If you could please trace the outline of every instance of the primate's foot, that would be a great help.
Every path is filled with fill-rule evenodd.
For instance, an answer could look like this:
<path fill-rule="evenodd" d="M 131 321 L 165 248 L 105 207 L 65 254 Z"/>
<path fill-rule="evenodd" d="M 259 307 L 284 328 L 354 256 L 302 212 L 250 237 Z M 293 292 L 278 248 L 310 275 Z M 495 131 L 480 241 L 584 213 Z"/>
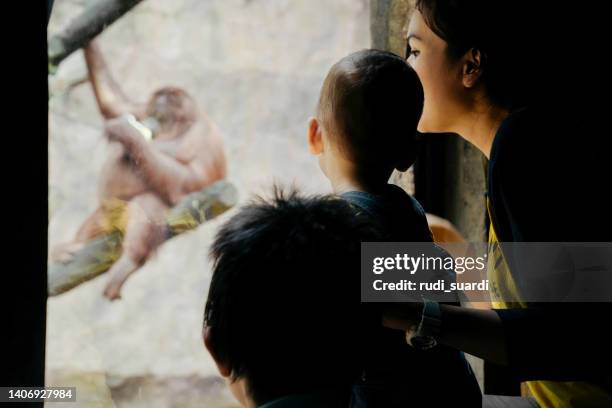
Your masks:
<path fill-rule="evenodd" d="M 108 273 L 109 275 L 109 279 L 103 293 L 105 297 L 112 301 L 117 299 L 121 299 L 121 289 L 125 282 L 132 273 L 138 269 L 139 265 L 128 256 L 124 255 L 111 267 Z"/>
<path fill-rule="evenodd" d="M 106 287 L 104 291 L 104 296 L 111 301 L 119 299 L 121 299 L 121 295 L 120 291 L 121 289 L 121 285 L 118 285 L 112 282 L 109 282 Z"/>

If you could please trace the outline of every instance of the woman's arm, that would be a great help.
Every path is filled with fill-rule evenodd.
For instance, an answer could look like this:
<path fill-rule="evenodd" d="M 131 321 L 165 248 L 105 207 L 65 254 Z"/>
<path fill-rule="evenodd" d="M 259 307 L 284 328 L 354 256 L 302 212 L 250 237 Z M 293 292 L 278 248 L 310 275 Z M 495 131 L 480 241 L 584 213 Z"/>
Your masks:
<path fill-rule="evenodd" d="M 442 304 L 440 305 L 442 326 L 441 334 L 437 340 L 442 344 L 458 349 L 491 362 L 503 365 L 507 365 L 507 357 L 504 332 L 501 320 L 497 313 L 491 310 L 482 310 Z M 384 314 L 383 323 L 386 327 L 402 330 L 408 330 L 418 325 L 421 317 L 422 303 L 390 304 Z"/>
<path fill-rule="evenodd" d="M 497 310 L 481 310 L 449 305 L 441 305 L 441 336 L 437 339 L 440 343 L 506 367 L 519 381 L 536 380 L 569 381 L 594 379 L 609 374 L 612 361 L 606 323 L 612 313 L 612 303 L 550 303 L 540 305 L 536 308 Z M 390 328 L 407 330 L 417 325 L 420 320 L 422 303 L 391 304 L 384 313 L 383 324 Z"/>
<path fill-rule="evenodd" d="M 440 343 L 463 351 L 491 362 L 502 365 L 507 365 L 508 361 L 504 329 L 499 315 L 494 310 L 481 310 L 449 305 L 441 305 L 441 312 L 444 323 L 444 328 L 439 339 Z"/>

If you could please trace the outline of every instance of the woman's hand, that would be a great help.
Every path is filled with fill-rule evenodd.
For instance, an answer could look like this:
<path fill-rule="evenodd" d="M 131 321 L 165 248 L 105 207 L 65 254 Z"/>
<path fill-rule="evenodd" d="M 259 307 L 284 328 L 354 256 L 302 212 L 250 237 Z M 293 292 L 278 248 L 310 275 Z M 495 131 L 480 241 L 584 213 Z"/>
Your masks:
<path fill-rule="evenodd" d="M 446 219 L 437 216 L 432 214 L 427 213 L 426 215 L 428 223 L 433 235 L 434 241 L 438 243 L 466 243 L 466 240 L 452 223 Z"/>

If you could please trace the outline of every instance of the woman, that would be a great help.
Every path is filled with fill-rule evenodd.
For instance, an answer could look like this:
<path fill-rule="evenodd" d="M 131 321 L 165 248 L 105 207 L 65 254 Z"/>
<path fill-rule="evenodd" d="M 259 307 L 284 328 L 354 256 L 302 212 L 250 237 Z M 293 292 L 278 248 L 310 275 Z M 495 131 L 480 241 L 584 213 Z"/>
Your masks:
<path fill-rule="evenodd" d="M 535 304 L 521 301 L 521 292 L 531 277 L 521 273 L 518 263 L 512 263 L 496 243 L 516 241 L 597 241 L 601 236 L 584 217 L 586 207 L 597 212 L 598 201 L 588 199 L 589 185 L 585 182 L 597 176 L 595 167 L 587 167 L 597 150 L 590 145 L 590 158 L 576 165 L 586 141 L 574 140 L 585 125 L 578 120 L 588 107 L 576 104 L 578 96 L 565 86 L 562 62 L 552 71 L 555 48 L 538 46 L 531 28 L 543 21 L 538 18 L 549 15 L 535 13 L 532 4 L 523 9 L 514 2 L 511 9 L 494 9 L 492 0 L 418 0 L 408 31 L 408 60 L 422 80 L 425 94 L 425 107 L 419 126 L 420 133 L 456 133 L 474 145 L 488 158 L 487 201 L 491 221 L 489 241 L 490 284 L 499 295 L 494 310 L 475 310 L 447 305 L 404 304 L 387 312 L 384 321 L 386 326 L 407 331 L 411 337 L 425 316 L 437 322 L 433 327 L 421 327 L 419 333 L 435 337 L 438 343 L 453 347 L 506 367 L 521 381 L 527 381 L 531 393 L 542 407 L 597 407 L 612 406 L 612 378 L 609 367 L 611 361 L 604 330 L 607 309 L 604 305 L 564 304 Z M 574 179 L 564 177 L 569 163 L 578 183 L 567 189 Z M 553 35 L 538 37 L 544 45 Z M 533 26 L 524 20 L 526 15 L 532 17 Z M 568 38 L 576 34 L 568 31 Z"/>

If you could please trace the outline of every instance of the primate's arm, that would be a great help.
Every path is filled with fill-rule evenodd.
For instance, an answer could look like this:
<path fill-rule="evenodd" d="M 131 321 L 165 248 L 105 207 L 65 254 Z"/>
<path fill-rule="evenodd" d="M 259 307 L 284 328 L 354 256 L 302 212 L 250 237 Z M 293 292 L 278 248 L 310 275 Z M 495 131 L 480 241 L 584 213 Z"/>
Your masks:
<path fill-rule="evenodd" d="M 83 50 L 88 71 L 88 76 L 92 86 L 101 113 L 107 120 L 121 115 L 125 113 L 132 113 L 136 114 L 137 108 L 122 91 L 112 76 L 101 53 L 100 48 L 96 41 L 92 40 Z"/>

